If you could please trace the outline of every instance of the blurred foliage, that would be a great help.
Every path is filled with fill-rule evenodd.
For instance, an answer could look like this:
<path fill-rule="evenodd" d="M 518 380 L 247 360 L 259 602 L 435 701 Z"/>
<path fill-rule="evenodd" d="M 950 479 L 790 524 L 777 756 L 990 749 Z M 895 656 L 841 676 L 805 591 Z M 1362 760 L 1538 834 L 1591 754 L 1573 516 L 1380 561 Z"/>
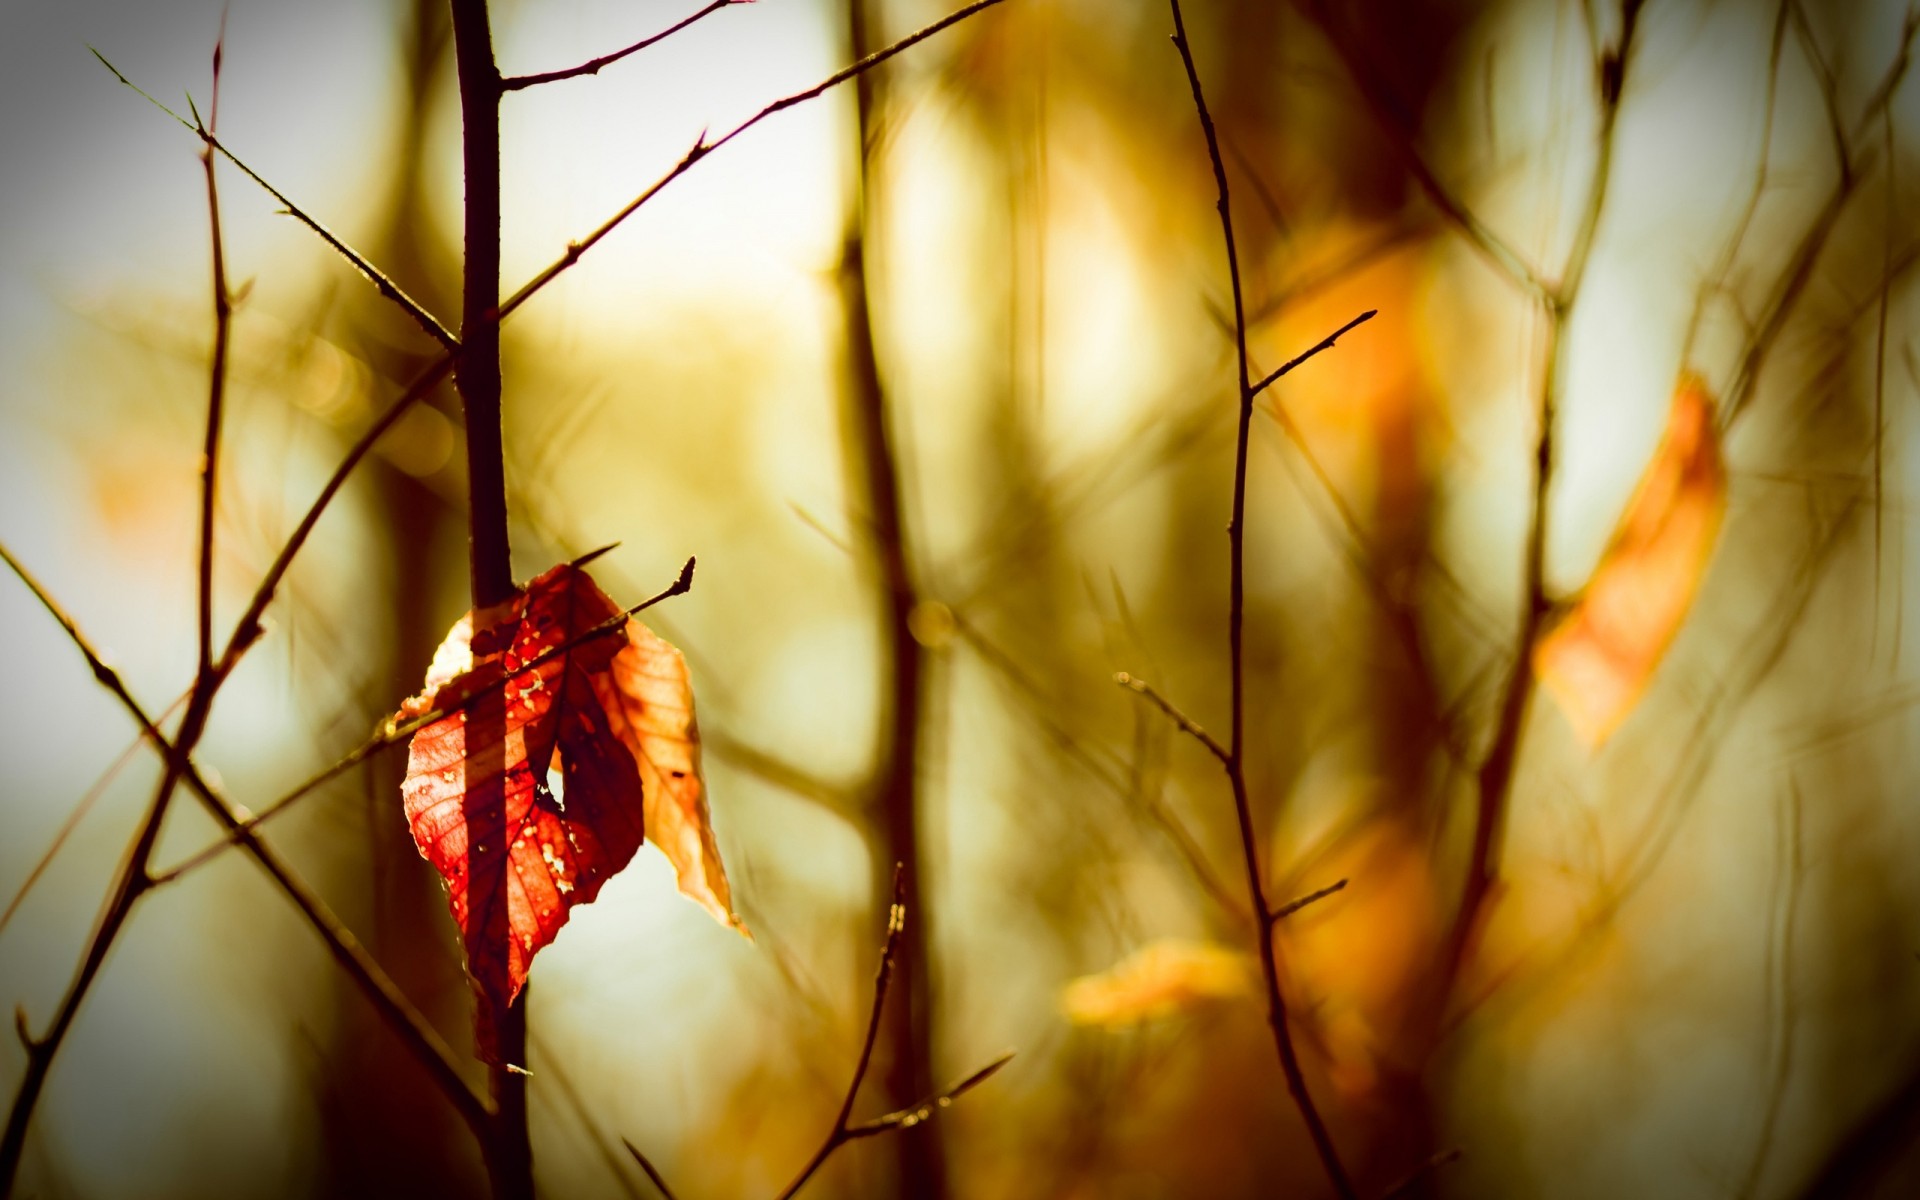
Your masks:
<path fill-rule="evenodd" d="M 1366 308 L 1382 315 L 1263 395 L 1254 428 L 1248 535 L 1249 782 L 1272 898 L 1349 884 L 1282 922 L 1277 941 L 1314 1094 L 1369 1196 L 1455 1147 L 1409 1194 L 1576 1197 L 1906 1195 L 1920 1098 L 1920 810 L 1905 578 L 1914 479 L 1920 87 L 1903 73 L 1912 20 L 1895 4 L 1663 0 L 1637 12 L 1607 186 L 1577 300 L 1558 327 L 1471 234 L 1480 223 L 1550 283 L 1581 239 L 1608 48 L 1624 28 L 1614 3 L 1193 0 L 1186 18 L 1228 159 L 1256 370 L 1271 370 Z M 1225 524 L 1232 473 L 1233 329 L 1210 170 L 1162 6 L 1009 0 L 886 67 L 869 122 L 866 284 L 920 597 L 910 626 L 929 663 L 917 762 L 936 1077 L 951 1081 L 1011 1047 L 1014 1063 L 937 1118 L 956 1197 L 1312 1196 L 1325 1186 L 1278 1072 L 1258 993 L 1232 976 L 1253 946 L 1233 808 L 1216 760 L 1112 676 L 1133 672 L 1211 731 L 1228 727 Z M 673 896 L 665 861 L 646 853 L 543 954 L 532 988 L 533 1144 L 546 1195 L 650 1195 L 619 1139 L 641 1146 L 685 1197 L 774 1194 L 825 1136 L 859 1048 L 877 943 L 875 746 L 888 715 L 873 548 L 847 417 L 851 321 L 838 279 L 859 151 L 852 96 L 833 92 L 714 154 L 506 326 L 507 445 L 519 575 L 617 539 L 597 578 L 623 604 L 652 595 L 698 554 L 698 583 L 655 622 L 686 653 L 699 697 L 715 823 L 751 947 Z M 82 38 L 163 97 L 202 88 L 219 5 L 14 5 L 0 20 L 14 122 L 4 146 L 2 540 L 45 577 L 157 710 L 191 677 L 195 481 L 206 347 L 204 217 L 192 142 L 93 65 Z M 482 1177 L 466 1133 L 277 897 L 234 855 L 162 892 L 115 953 L 49 1084 L 22 1182 L 39 1195 L 471 1194 Z M 353 746 L 419 682 L 437 634 L 466 608 L 459 408 L 445 395 L 396 430 L 320 528 L 261 647 L 221 700 L 201 757 L 256 808 Z M 446 317 L 458 292 L 458 117 L 439 6 L 256 3 L 233 6 L 221 127 L 234 150 Z M 1549 360 L 1560 370 L 1544 581 L 1557 606 L 1600 588 L 1688 372 L 1715 406 L 1725 511 L 1633 677 L 1634 702 L 1595 750 L 1544 693 L 1527 708 L 1490 913 L 1457 979 L 1440 967 L 1472 842 L 1476 786 L 1521 628 L 1535 417 Z M 228 172 L 233 271 L 255 281 L 239 312 L 216 615 L 230 621 L 343 447 L 434 348 L 337 259 Z M 506 274 L 516 283 L 658 176 L 694 142 L 843 63 L 848 15 L 837 0 L 766 0 L 726 11 L 602 74 L 508 97 Z M 437 886 L 406 840 L 395 756 L 342 779 L 269 828 L 454 1044 L 470 1035 L 456 937 Z M 70 809 L 133 733 L 29 597 L 2 587 L 0 615 L 15 633 L 0 888 L 10 897 Z M 117 777 L 0 939 L 0 994 L 40 1021 L 62 988 L 156 763 L 143 757 Z M 502 67 L 543 71 L 631 43 L 696 4 L 498 4 Z M 890 1195 L 896 1160 L 872 1140 L 836 1154 L 809 1194 Z M 1138 984 L 1158 962 L 1131 1020 L 1069 1021 L 1089 978 Z M 876 44 L 943 14 L 930 0 L 873 4 Z M 184 812 L 161 848 L 170 864 L 213 836 Z"/>

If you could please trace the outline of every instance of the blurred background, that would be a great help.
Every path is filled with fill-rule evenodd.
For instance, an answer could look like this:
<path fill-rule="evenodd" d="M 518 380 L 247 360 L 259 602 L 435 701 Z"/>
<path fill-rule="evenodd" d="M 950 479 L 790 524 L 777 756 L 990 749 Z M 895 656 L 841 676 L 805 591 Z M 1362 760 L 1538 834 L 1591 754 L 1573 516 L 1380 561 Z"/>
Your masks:
<path fill-rule="evenodd" d="M 1279 951 L 1311 1088 L 1364 1192 L 1465 1196 L 1900 1196 L 1920 1185 L 1919 609 L 1906 598 L 1920 379 L 1920 86 L 1904 71 L 1914 18 L 1898 2 L 1466 0 L 1192 0 L 1185 17 L 1229 167 L 1255 371 L 1268 372 L 1366 308 L 1381 315 L 1262 396 L 1252 432 L 1247 541 L 1248 779 L 1272 899 L 1349 883 L 1280 926 Z M 532 972 L 531 1119 L 539 1189 L 547 1197 L 653 1195 L 619 1143 L 632 1140 L 687 1198 L 773 1195 L 826 1135 L 861 1042 L 893 861 L 909 863 L 908 960 L 858 1117 L 894 1109 L 1014 1048 L 1013 1064 L 922 1128 L 838 1152 L 809 1194 L 1125 1198 L 1322 1194 L 1325 1188 L 1265 1029 L 1234 807 L 1218 763 L 1112 675 L 1143 677 L 1209 731 L 1227 730 L 1227 537 L 1235 416 L 1233 317 L 1208 160 L 1162 4 L 1006 0 L 848 87 L 767 120 L 681 178 L 505 325 L 506 441 L 517 575 L 617 540 L 595 574 L 624 603 L 655 593 L 697 554 L 695 588 L 647 617 L 692 663 L 716 829 L 751 945 L 686 903 L 651 849 L 574 917 Z M 205 196 L 196 140 L 102 70 L 89 46 L 167 104 L 206 103 L 221 3 L 13 0 L 0 15 L 0 534 L 159 711 L 193 678 L 196 490 L 211 326 Z M 31 1130 L 20 1192 L 49 1197 L 470 1195 L 486 1186 L 468 1131 L 254 864 L 228 854 L 141 904 L 59 1057 Z M 255 809 L 359 744 L 418 685 L 438 639 L 468 606 L 461 417 L 450 389 L 400 422 L 329 512 L 216 709 L 199 761 Z M 233 0 L 227 19 L 219 133 L 236 154 L 452 323 L 459 311 L 459 117 L 445 7 L 430 0 Z M 713 133 L 948 11 L 936 0 L 763 0 L 729 7 L 601 74 L 512 93 L 504 104 L 505 280 L 516 287 Z M 241 288 L 218 537 L 216 628 L 225 630 L 346 446 L 435 349 L 340 259 L 223 163 L 229 271 Z M 1683 371 L 1716 406 L 1725 516 L 1655 584 L 1682 597 L 1612 736 L 1591 746 L 1545 690 L 1525 710 L 1489 919 L 1457 978 L 1441 968 L 1472 840 L 1476 788 L 1520 638 L 1536 418 L 1543 393 L 1557 406 L 1544 568 L 1549 599 L 1575 604 L 1660 447 Z M 11 901 L 79 802 L 91 807 L 0 933 L 0 997 L 45 1027 L 160 766 L 29 592 L 7 579 L 0 890 Z M 455 1045 L 470 1042 L 469 1000 L 442 888 L 407 836 L 395 749 L 304 800 L 267 832 Z M 495 51 L 509 75 L 573 65 L 689 16 L 696 0 L 500 0 Z M 175 863 L 216 836 L 197 807 L 176 804 L 158 858 Z M 1610 51 L 1627 39 L 1616 121 L 1606 121 Z M 0 1080 L 11 1095 L 26 1055 L 4 1038 Z"/>

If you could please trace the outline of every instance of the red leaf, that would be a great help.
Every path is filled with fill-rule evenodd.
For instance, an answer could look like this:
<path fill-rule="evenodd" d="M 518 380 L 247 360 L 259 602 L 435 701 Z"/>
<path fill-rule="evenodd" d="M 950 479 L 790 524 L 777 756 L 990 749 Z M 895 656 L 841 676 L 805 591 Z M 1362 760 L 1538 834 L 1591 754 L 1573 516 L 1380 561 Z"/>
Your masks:
<path fill-rule="evenodd" d="M 642 842 L 645 816 L 658 806 L 646 789 L 690 797 L 707 850 L 713 848 L 698 771 L 698 748 L 685 669 L 677 652 L 633 619 L 588 637 L 623 612 L 583 572 L 565 563 L 540 576 L 513 600 L 457 622 L 436 654 L 422 693 L 401 706 L 401 718 L 447 712 L 413 736 L 402 797 L 416 844 L 446 881 L 452 913 L 463 934 L 470 978 L 479 997 L 478 1040 L 482 1054 L 493 1059 L 495 1020 L 520 992 L 535 954 L 553 940 L 574 906 L 592 901 L 606 880 L 627 865 Z M 716 850 L 707 869 L 707 894 L 729 920 L 725 877 Z M 558 772 L 560 787 L 549 787 L 550 772 Z"/>

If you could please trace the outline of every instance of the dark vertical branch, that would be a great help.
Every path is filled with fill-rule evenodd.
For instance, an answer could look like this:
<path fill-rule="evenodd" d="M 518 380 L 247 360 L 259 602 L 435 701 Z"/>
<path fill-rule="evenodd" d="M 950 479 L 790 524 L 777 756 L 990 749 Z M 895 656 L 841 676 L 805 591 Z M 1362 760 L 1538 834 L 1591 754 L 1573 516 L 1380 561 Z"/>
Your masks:
<path fill-rule="evenodd" d="M 881 610 L 882 726 L 874 770 L 879 845 L 874 856 L 876 889 L 888 888 L 897 862 L 905 890 L 900 900 L 917 919 L 905 932 L 907 969 L 898 986 L 901 998 L 887 1016 L 884 1078 L 890 1103 L 900 1107 L 931 1090 L 934 1017 L 929 909 L 921 886 L 919 767 L 928 682 L 924 650 L 911 633 L 910 617 L 917 602 L 909 534 L 901 488 L 903 454 L 894 429 L 877 358 L 872 317 L 868 252 L 879 170 L 876 158 L 878 89 L 875 73 L 865 72 L 855 79 L 858 147 L 857 185 L 844 244 L 840 275 L 847 349 L 848 411 L 857 471 L 871 527 Z M 928 1123 L 908 1130 L 898 1141 L 898 1192 L 935 1200 L 947 1190 L 940 1127 Z M 872 50 L 867 0 L 847 0 L 848 33 L 853 59 L 864 60 Z"/>
<path fill-rule="evenodd" d="M 1233 302 L 1238 406 L 1231 516 L 1229 524 L 1229 637 L 1231 688 L 1231 724 L 1225 768 L 1231 785 L 1253 912 L 1269 1020 L 1288 1090 L 1303 1119 L 1327 1177 L 1343 1200 L 1356 1195 L 1330 1134 L 1310 1094 L 1291 1033 L 1277 966 L 1272 927 L 1273 917 L 1266 893 L 1245 775 L 1244 714 L 1244 523 L 1250 429 L 1256 395 L 1249 373 L 1245 308 L 1226 170 L 1186 33 L 1179 0 L 1169 0 L 1175 31 L 1173 39 L 1185 69 L 1212 166 Z"/>
<path fill-rule="evenodd" d="M 504 474 L 499 321 L 500 221 L 499 111 L 503 85 L 494 59 L 487 0 L 450 0 L 463 121 L 464 257 L 461 339 L 463 348 L 455 376 L 463 407 L 467 437 L 471 593 L 475 612 L 513 597 Z M 531 1200 L 533 1193 L 525 1076 L 527 992 L 498 1014 L 487 1011 L 490 995 L 510 995 L 502 980 L 486 980 L 478 987 L 482 1049 L 489 1062 L 489 1083 L 498 1115 L 485 1152 L 495 1200 Z M 471 843 L 482 852 L 490 839 L 503 849 L 508 838 L 503 771 L 469 760 L 469 775 L 488 782 L 470 789 L 463 804 Z M 499 702 L 477 706 L 471 714 L 467 742 L 505 758 L 504 709 Z M 484 896 L 505 884 L 506 853 L 487 856 L 476 852 L 469 887 Z M 506 972 L 509 954 L 474 954 L 473 941 L 498 933 L 477 919 L 467 929 L 469 968 Z"/>

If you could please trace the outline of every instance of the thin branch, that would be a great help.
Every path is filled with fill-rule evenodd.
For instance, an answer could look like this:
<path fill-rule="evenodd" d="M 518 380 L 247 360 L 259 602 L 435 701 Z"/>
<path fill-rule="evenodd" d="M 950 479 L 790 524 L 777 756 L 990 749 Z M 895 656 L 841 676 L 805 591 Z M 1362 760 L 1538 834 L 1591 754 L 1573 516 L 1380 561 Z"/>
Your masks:
<path fill-rule="evenodd" d="M 212 657 L 212 576 L 214 524 L 231 318 L 216 177 L 210 150 L 203 153 L 210 219 L 214 328 L 202 472 L 197 575 L 197 672 L 175 744 L 169 751 L 163 775 L 120 863 L 74 975 L 44 1035 L 32 1037 L 23 1016 L 18 1029 L 28 1060 L 0 1139 L 0 1195 L 11 1195 L 25 1146 L 27 1132 L 52 1066 L 121 929 L 151 884 L 148 868 L 188 756 L 203 734 L 220 681 Z M 213 110 L 217 114 L 225 20 L 212 54 Z"/>
<path fill-rule="evenodd" d="M 661 1194 L 667 1200 L 677 1200 L 674 1193 L 661 1174 L 639 1149 L 628 1139 L 622 1138 L 622 1144 Z"/>
<path fill-rule="evenodd" d="M 708 5 L 666 29 L 615 52 L 592 59 L 575 67 L 542 73 L 504 77 L 501 82 L 502 92 L 509 92 L 535 86 L 598 73 L 602 69 L 668 38 L 720 10 L 749 0 L 712 0 Z"/>
<path fill-rule="evenodd" d="M 416 1055 L 469 1126 L 478 1134 L 492 1117 L 488 1104 L 468 1086 L 451 1050 L 345 926 L 265 843 L 243 830 L 241 842 L 300 910 L 400 1039 Z M 113 667 L 108 664 L 69 615 L 2 544 L 0 557 L 62 628 L 88 664 L 95 679 L 129 711 L 144 737 L 171 761 L 180 761 L 182 780 L 214 818 L 232 830 L 241 824 L 230 805 L 214 790 L 190 759 L 171 744 Z"/>
<path fill-rule="evenodd" d="M 1223 764 L 1231 764 L 1231 753 L 1206 731 L 1144 680 L 1123 671 L 1115 674 L 1113 681 L 1118 685 L 1146 698 L 1171 720 L 1183 732 L 1194 738 Z"/>
<path fill-rule="evenodd" d="M 845 1140 L 855 1140 L 911 1127 L 925 1122 L 953 1103 L 959 1097 L 989 1079 L 1012 1061 L 1016 1054 L 1009 1050 L 959 1082 L 904 1109 L 848 1127 L 845 1131 Z"/>
<path fill-rule="evenodd" d="M 430 337 L 450 352 L 458 348 L 458 339 L 420 303 L 407 294 L 401 287 L 329 228 L 298 205 L 239 158 L 208 128 L 204 128 L 180 114 L 134 83 L 97 49 L 89 46 L 89 50 L 120 82 L 200 138 L 206 146 L 219 153 L 277 201 L 289 215 L 306 226 L 371 282 L 380 293 L 396 305 Z"/>
<path fill-rule="evenodd" d="M 377 442 L 416 403 L 447 377 L 458 358 L 448 353 L 426 367 L 351 446 L 287 540 L 257 587 L 254 595 L 233 632 L 215 671 L 222 680 L 233 670 L 242 654 L 265 632 L 261 621 L 281 582 L 320 519 L 349 476 Z"/>
<path fill-rule="evenodd" d="M 623 630 L 628 619 L 667 599 L 690 591 L 695 561 L 690 557 L 675 582 L 660 593 L 632 606 L 531 659 L 510 676 L 489 683 L 457 702 L 402 721 L 390 717 L 373 737 L 244 820 L 219 841 L 207 847 L 168 870 L 152 876 L 153 886 L 169 883 L 213 860 L 226 850 L 242 843 L 254 830 L 328 782 L 375 755 L 380 750 L 410 739 L 414 733 L 455 713 L 468 710 L 495 689 L 500 688 L 593 641 Z"/>
<path fill-rule="evenodd" d="M 211 147 L 203 147 L 200 155 L 205 174 L 210 231 L 214 332 L 205 436 L 201 466 L 201 500 L 198 536 L 197 595 L 197 687 L 206 687 L 213 670 L 213 640 L 212 625 L 214 542 L 219 458 L 223 425 L 232 315 L 232 299 L 228 289 L 215 160 Z M 217 121 L 225 19 L 223 12 L 220 34 L 214 47 L 210 112 L 213 116 L 203 133 L 210 137 Z"/>
<path fill-rule="evenodd" d="M 873 994 L 865 1033 L 852 1077 L 837 1114 L 833 1128 L 794 1180 L 779 1195 L 778 1200 L 789 1200 L 803 1188 L 829 1156 L 848 1141 L 913 1127 L 950 1105 L 953 1100 L 999 1071 L 1014 1055 L 1006 1053 L 952 1087 L 914 1105 L 878 1118 L 856 1124 L 850 1123 L 852 1110 L 872 1059 L 906 921 L 904 866 L 896 863 L 887 930 L 875 976 Z"/>
<path fill-rule="evenodd" d="M 1822 52 L 1803 6 L 1796 0 L 1789 0 L 1788 12 L 1797 39 L 1800 43 L 1818 86 L 1836 160 L 1836 167 L 1842 181 L 1850 181 L 1854 167 L 1839 97 L 1839 86 L 1832 66 Z"/>
<path fill-rule="evenodd" d="M 75 805 L 0 916 L 0 934 L 4 930 L 72 833 L 111 783 L 140 750 L 146 739 L 141 735 L 137 735 L 108 767 Z M 181 694 L 160 716 L 161 721 L 167 720 L 186 703 L 190 692 Z"/>
<path fill-rule="evenodd" d="M 957 633 L 1027 701 L 1033 718 L 1062 751 L 1124 802 L 1136 799 L 1135 793 L 1117 774 L 1116 768 L 1096 757 L 1055 717 L 1053 702 L 1036 681 L 1010 656 L 956 609 L 954 613 Z M 1199 842 L 1179 818 L 1164 802 L 1155 796 L 1138 796 L 1148 815 L 1159 826 L 1203 890 L 1237 923 L 1251 925 L 1251 916 L 1246 906 L 1218 876 Z"/>
<path fill-rule="evenodd" d="M 1349 880 L 1343 878 L 1332 884 L 1298 897 L 1281 905 L 1272 911 L 1269 918 L 1270 923 L 1276 923 L 1319 901 L 1341 892 L 1348 886 Z"/>
<path fill-rule="evenodd" d="M 1353 329 L 1377 316 L 1378 309 L 1370 309 L 1357 316 L 1310 348 L 1251 385 L 1249 398 L 1256 397 L 1267 388 L 1312 358 L 1334 346 L 1339 338 Z"/>
<path fill-rule="evenodd" d="M 813 99 L 875 67 L 953 25 L 999 3 L 1003 0 L 977 0 L 965 7 L 880 50 L 866 56 L 815 85 L 772 102 L 719 138 L 709 142 L 704 133 L 673 168 L 585 237 L 569 244 L 564 253 L 510 296 L 499 308 L 497 316 L 506 317 L 575 263 L 590 249 L 698 161 L 774 114 Z"/>
<path fill-rule="evenodd" d="M 1169 0 L 1174 27 L 1173 39 L 1187 77 L 1215 179 L 1219 215 L 1231 287 L 1235 325 L 1238 413 L 1231 517 L 1229 524 L 1229 638 L 1231 681 L 1231 729 L 1228 755 L 1222 760 L 1231 785 L 1246 868 L 1247 885 L 1254 915 L 1270 1024 L 1288 1089 L 1303 1119 L 1322 1166 L 1337 1195 L 1348 1200 L 1357 1196 L 1324 1122 L 1310 1094 L 1291 1033 L 1280 980 L 1244 768 L 1244 707 L 1245 673 L 1243 646 L 1244 605 L 1245 507 L 1250 431 L 1255 395 L 1249 376 L 1246 317 L 1227 175 L 1216 132 L 1186 34 L 1179 0 Z"/>
<path fill-rule="evenodd" d="M 1855 169 L 1837 180 L 1825 203 L 1807 227 L 1765 305 L 1764 314 L 1748 338 L 1734 376 L 1725 391 L 1720 420 L 1722 436 L 1729 432 L 1750 403 L 1767 357 L 1778 340 L 1778 335 L 1810 282 L 1821 254 L 1848 202 L 1872 164 L 1861 162 L 1862 153 L 1852 155 Z M 1911 63 L 1911 53 L 1916 36 L 1920 34 L 1920 10 L 1908 11 L 1894 59 L 1866 103 L 1856 126 L 1854 138 L 1863 140 L 1886 113 Z"/>

